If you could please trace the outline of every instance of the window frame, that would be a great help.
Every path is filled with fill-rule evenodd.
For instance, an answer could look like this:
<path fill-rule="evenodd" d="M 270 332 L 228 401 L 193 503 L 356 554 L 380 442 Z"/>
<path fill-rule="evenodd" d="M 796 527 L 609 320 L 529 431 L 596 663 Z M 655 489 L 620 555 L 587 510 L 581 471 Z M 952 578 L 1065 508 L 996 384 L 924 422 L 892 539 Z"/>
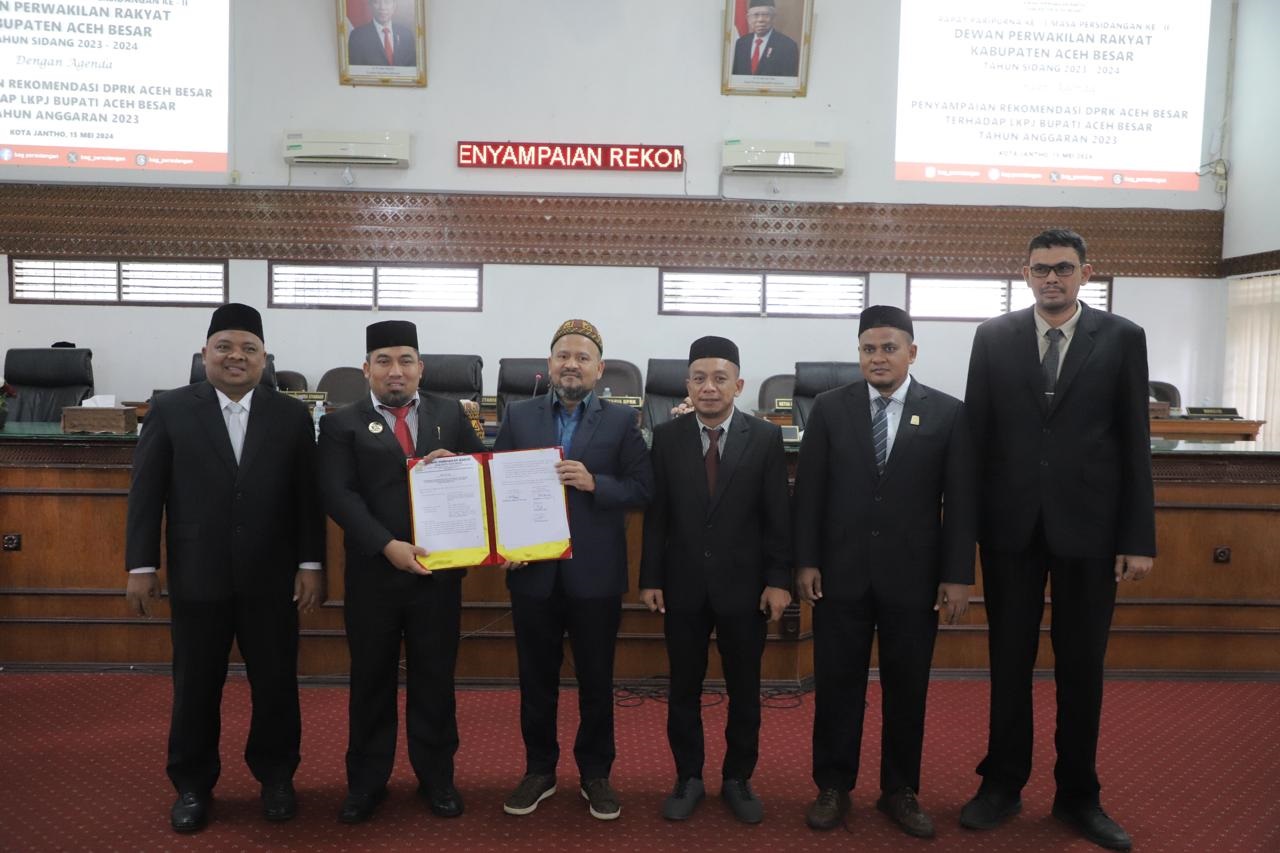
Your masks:
<path fill-rule="evenodd" d="M 268 259 L 267 298 L 267 307 L 288 310 L 326 310 L 408 312 L 481 313 L 484 307 L 484 264 L 443 262 L 433 263 L 362 261 L 341 260 L 305 261 L 282 259 Z M 389 267 L 425 269 L 462 269 L 475 270 L 477 278 L 476 307 L 397 306 L 379 306 L 378 301 L 378 269 Z M 316 267 L 372 267 L 374 271 L 372 304 L 366 305 L 340 305 L 285 303 L 277 301 L 275 295 L 275 270 L 277 265 Z"/>
<path fill-rule="evenodd" d="M 28 255 L 8 255 L 9 303 L 13 305 L 69 305 L 92 306 L 206 308 L 227 303 L 229 299 L 229 259 L 224 259 L 121 256 L 114 257 L 86 256 L 55 257 Z M 15 264 L 20 261 L 33 261 L 103 263 L 113 263 L 116 267 L 116 296 L 115 300 L 97 299 L 36 299 L 18 295 Z M 122 264 L 203 264 L 220 267 L 222 276 L 222 292 L 220 302 L 193 301 L 152 301 L 124 300 L 123 295 L 123 281 Z"/>
<path fill-rule="evenodd" d="M 1017 286 L 1026 287 L 1026 281 L 1019 276 L 1001 276 L 959 273 L 908 273 L 906 277 L 905 297 L 906 309 L 914 322 L 924 321 L 933 322 L 980 323 L 998 316 L 1003 316 L 1020 309 L 1008 308 L 999 314 L 981 317 L 961 317 L 915 314 L 911 308 L 913 280 L 918 279 L 936 280 L 949 279 L 971 281 L 983 281 L 1002 282 L 1006 284 L 1007 306 L 1012 304 L 1012 287 Z M 1106 308 L 1090 305 L 1090 307 L 1110 313 L 1113 297 L 1114 277 L 1097 276 L 1090 278 L 1090 283 L 1106 282 Z"/>
<path fill-rule="evenodd" d="M 657 312 L 659 316 L 718 317 L 747 317 L 765 319 L 821 319 L 838 320 L 857 319 L 870 303 L 870 274 L 866 272 L 819 270 L 749 270 L 725 268 L 658 267 Z M 715 274 L 760 276 L 760 311 L 742 312 L 673 311 L 664 309 L 665 277 L 668 273 L 679 274 Z M 770 275 L 791 276 L 818 276 L 860 278 L 862 282 L 862 307 L 853 314 L 803 313 L 771 313 L 767 311 L 768 299 L 768 280 Z"/>

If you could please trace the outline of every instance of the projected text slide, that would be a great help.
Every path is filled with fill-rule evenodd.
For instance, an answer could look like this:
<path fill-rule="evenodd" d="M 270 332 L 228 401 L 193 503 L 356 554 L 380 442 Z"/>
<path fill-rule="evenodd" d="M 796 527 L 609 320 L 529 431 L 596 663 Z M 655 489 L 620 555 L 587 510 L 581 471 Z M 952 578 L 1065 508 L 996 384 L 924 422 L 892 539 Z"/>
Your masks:
<path fill-rule="evenodd" d="M 1141 189 L 1194 190 L 1199 187 L 1210 0 L 990 0 L 960 4 L 947 0 L 902 0 L 901 11 L 895 171 L 898 180 Z"/>
<path fill-rule="evenodd" d="M 229 17 L 228 0 L 83 0 L 65 3 L 0 0 L 0 170 L 12 166 L 48 166 L 212 172 L 227 169 Z"/>

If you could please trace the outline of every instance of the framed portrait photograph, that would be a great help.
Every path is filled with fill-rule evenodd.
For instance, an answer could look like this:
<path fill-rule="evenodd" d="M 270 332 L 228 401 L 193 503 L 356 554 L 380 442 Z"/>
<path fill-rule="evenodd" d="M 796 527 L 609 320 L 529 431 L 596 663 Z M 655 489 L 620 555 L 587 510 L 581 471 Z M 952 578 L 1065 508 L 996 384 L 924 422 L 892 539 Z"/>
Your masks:
<path fill-rule="evenodd" d="M 340 83 L 345 85 L 426 86 L 426 34 L 425 0 L 336 0 Z"/>
<path fill-rule="evenodd" d="M 800 97 L 806 95 L 812 21 L 813 0 L 725 0 L 724 35 L 722 62 L 722 94 Z"/>

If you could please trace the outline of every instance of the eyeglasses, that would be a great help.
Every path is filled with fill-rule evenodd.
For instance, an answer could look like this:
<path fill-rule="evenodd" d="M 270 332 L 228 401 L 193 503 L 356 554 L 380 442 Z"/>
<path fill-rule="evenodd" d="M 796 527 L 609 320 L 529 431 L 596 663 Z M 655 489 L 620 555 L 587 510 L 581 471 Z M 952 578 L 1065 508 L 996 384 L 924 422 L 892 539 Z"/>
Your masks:
<path fill-rule="evenodd" d="M 1029 267 L 1030 273 L 1034 278 L 1046 278 L 1051 271 L 1059 278 L 1067 277 L 1073 274 L 1077 268 L 1076 264 L 1064 261 L 1055 265 L 1039 264 L 1034 264 Z"/>

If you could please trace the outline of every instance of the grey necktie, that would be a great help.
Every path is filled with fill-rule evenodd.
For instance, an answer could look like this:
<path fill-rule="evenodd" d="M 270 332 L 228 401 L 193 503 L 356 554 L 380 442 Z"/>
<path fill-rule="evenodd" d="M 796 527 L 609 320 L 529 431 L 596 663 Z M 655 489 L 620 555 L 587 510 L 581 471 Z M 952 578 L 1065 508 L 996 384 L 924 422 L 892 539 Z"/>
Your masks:
<path fill-rule="evenodd" d="M 229 402 L 225 408 L 227 428 L 236 461 L 240 462 L 245 433 L 242 415 L 246 410 L 238 402 Z"/>
<path fill-rule="evenodd" d="M 1055 328 L 1048 330 L 1045 335 L 1049 342 L 1048 347 L 1042 360 L 1042 370 L 1044 393 L 1050 401 L 1054 394 L 1059 371 L 1060 355 L 1060 344 L 1065 336 L 1061 329 Z"/>
<path fill-rule="evenodd" d="M 887 408 L 891 399 L 880 395 L 874 401 L 877 408 L 872 423 L 872 435 L 878 472 L 883 473 L 887 462 L 888 429 Z"/>

